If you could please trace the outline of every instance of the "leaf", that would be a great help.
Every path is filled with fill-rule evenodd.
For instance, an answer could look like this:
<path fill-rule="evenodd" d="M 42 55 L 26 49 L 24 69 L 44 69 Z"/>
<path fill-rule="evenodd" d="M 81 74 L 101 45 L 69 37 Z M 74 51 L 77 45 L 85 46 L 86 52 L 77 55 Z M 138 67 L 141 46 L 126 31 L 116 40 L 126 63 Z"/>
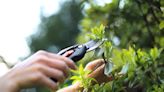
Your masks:
<path fill-rule="evenodd" d="M 105 26 L 102 24 L 101 23 L 99 30 L 100 31 L 100 35 L 103 35 L 105 33 L 104 29 L 105 31 Z"/>
<path fill-rule="evenodd" d="M 108 61 L 105 65 L 105 68 L 104 73 L 106 76 L 110 76 L 111 73 L 113 68 L 113 63 L 109 62 Z"/>
<path fill-rule="evenodd" d="M 155 46 L 154 48 L 150 50 L 150 54 L 153 60 L 154 60 L 159 57 L 160 54 L 162 50 L 160 49 L 159 51 Z"/>
<path fill-rule="evenodd" d="M 109 41 L 105 41 L 104 44 L 105 57 L 109 58 L 110 56 L 111 58 L 113 48 L 111 42 Z"/>
<path fill-rule="evenodd" d="M 96 39 L 96 35 L 92 34 L 87 34 L 88 37 L 94 40 Z"/>
<path fill-rule="evenodd" d="M 73 76 L 69 79 L 74 80 L 81 80 L 79 76 Z"/>
<path fill-rule="evenodd" d="M 79 68 L 78 71 L 79 69 L 79 74 L 82 75 L 84 75 L 85 74 L 84 69 L 82 64 L 80 64 Z"/>
<path fill-rule="evenodd" d="M 123 75 L 127 73 L 129 66 L 128 62 L 127 64 L 125 64 L 122 68 L 122 70 L 118 73 L 121 75 Z"/>
<path fill-rule="evenodd" d="M 159 27 L 161 29 L 163 29 L 164 27 L 164 21 L 161 21 Z"/>
<path fill-rule="evenodd" d="M 71 72 L 75 74 L 78 74 L 78 71 L 76 70 L 70 69 Z"/>
<path fill-rule="evenodd" d="M 96 36 L 96 39 L 103 39 L 104 34 L 105 32 L 104 33 L 105 27 L 105 26 L 101 24 L 98 28 L 97 26 L 91 29 L 91 35 L 88 36 L 92 39 L 95 39 Z"/>

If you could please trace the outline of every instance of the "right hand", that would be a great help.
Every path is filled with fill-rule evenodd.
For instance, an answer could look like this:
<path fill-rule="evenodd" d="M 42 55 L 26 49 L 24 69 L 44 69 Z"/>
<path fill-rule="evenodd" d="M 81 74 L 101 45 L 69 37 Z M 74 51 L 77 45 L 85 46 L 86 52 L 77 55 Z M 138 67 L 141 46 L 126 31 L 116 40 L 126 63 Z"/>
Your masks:
<path fill-rule="evenodd" d="M 0 78 L 0 90 L 3 92 L 19 92 L 21 89 L 36 86 L 45 86 L 53 90 L 57 90 L 58 86 L 58 83 L 50 79 L 50 78 L 54 78 L 55 79 L 60 83 L 64 81 L 68 76 L 69 69 L 76 69 L 74 62 L 66 57 L 64 57 L 68 55 L 66 54 L 62 56 L 48 52 L 44 51 L 39 51 L 24 61 L 17 65 L 12 69 L 5 75 Z"/>

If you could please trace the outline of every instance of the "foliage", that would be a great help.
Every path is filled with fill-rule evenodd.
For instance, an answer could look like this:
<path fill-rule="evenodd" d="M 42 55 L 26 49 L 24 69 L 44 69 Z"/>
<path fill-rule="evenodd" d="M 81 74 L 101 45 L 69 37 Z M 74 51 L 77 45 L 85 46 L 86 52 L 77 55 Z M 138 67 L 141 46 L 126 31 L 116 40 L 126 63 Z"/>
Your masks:
<path fill-rule="evenodd" d="M 86 78 L 87 76 L 91 71 L 87 70 L 84 70 L 83 66 L 81 65 L 80 64 L 79 69 L 75 70 L 73 70 L 71 71 L 77 75 L 75 76 L 71 76 L 73 77 L 69 78 L 75 81 L 72 83 L 80 82 L 81 83 L 81 87 L 87 88 L 92 86 L 92 81 L 95 81 L 95 79 L 91 78 Z"/>
<path fill-rule="evenodd" d="M 108 91 L 115 92 L 121 92 L 119 91 L 128 92 L 152 92 L 152 91 L 156 92 L 157 90 L 162 92 L 164 89 L 161 85 L 164 85 L 164 75 L 163 70 L 164 70 L 163 66 L 164 62 L 160 60 L 162 57 L 161 52 L 162 54 L 163 49 L 158 49 L 157 47 L 151 48 L 148 52 L 144 50 L 134 48 L 136 46 L 130 47 L 127 49 L 120 49 L 116 47 L 112 48 L 112 44 L 109 40 L 104 43 L 104 45 L 100 48 L 102 48 L 106 55 L 105 55 L 107 62 L 106 64 L 104 73 L 108 76 L 108 75 L 112 75 L 114 79 L 114 80 L 107 83 L 98 84 L 92 85 L 91 82 L 93 79 L 88 78 L 88 80 L 85 76 L 90 72 L 85 72 L 81 66 L 79 67 L 81 68 L 74 73 L 79 74 L 77 77 L 77 75 L 72 77 L 75 81 L 79 81 L 79 79 L 83 88 L 84 86 L 84 91 L 87 92 L 110 92 Z M 91 33 L 90 38 L 95 39 L 92 35 L 96 35 L 96 38 L 100 40 L 104 38 L 100 38 L 104 35 L 99 33 L 105 33 L 100 29 L 104 28 L 102 24 L 100 27 L 96 27 L 92 29 Z M 95 30 L 97 31 L 92 31 Z"/>
<path fill-rule="evenodd" d="M 111 90 L 110 85 L 109 83 L 104 84 L 106 83 L 102 83 L 100 86 L 94 78 L 90 78 L 86 76 L 92 72 L 93 71 L 86 70 L 85 71 L 83 67 L 81 64 L 77 70 L 72 70 L 72 71 L 75 75 L 70 78 L 71 79 L 75 81 L 72 83 L 80 82 L 82 88 L 84 88 L 84 92 L 89 92 L 87 91 L 96 92 L 104 92 L 109 91 L 109 87 Z M 97 84 L 93 85 L 93 83 L 94 82 Z"/>
<path fill-rule="evenodd" d="M 114 39 L 115 38 L 119 39 L 119 47 L 123 47 L 127 48 L 129 44 L 135 44 L 138 49 L 138 47 L 143 48 L 151 48 L 155 46 L 158 46 L 163 47 L 163 38 L 164 30 L 162 26 L 163 24 L 163 17 L 164 19 L 163 8 L 162 1 L 156 0 L 112 0 L 111 3 L 106 3 L 102 6 L 97 4 L 94 0 L 86 0 L 85 2 L 89 7 L 90 8 L 86 9 L 83 10 L 85 17 L 81 20 L 80 27 L 82 31 L 81 35 L 87 34 L 89 30 L 93 27 L 102 24 L 106 26 L 106 35 L 114 35 Z M 79 38 L 78 41 L 80 40 Z"/>
<path fill-rule="evenodd" d="M 85 4 L 89 5 L 89 8 L 83 10 L 85 17 L 81 20 L 80 27 L 82 31 L 77 40 L 78 41 L 82 42 L 81 37 L 85 38 L 85 41 L 92 39 L 96 39 L 103 38 L 108 39 L 108 41 L 101 47 L 105 54 L 105 59 L 110 62 L 106 64 L 105 71 L 105 75 L 113 74 L 114 80 L 108 83 L 111 84 L 112 92 L 151 92 L 163 92 L 164 88 L 163 89 L 164 81 L 164 67 L 163 69 L 164 61 L 164 57 L 163 59 L 164 53 L 163 49 L 164 37 L 163 39 L 164 34 L 163 23 L 164 16 L 163 12 L 164 4 L 162 0 L 113 0 L 109 3 L 105 3 L 104 5 L 99 5 L 93 0 L 85 0 Z M 91 30 L 99 29 L 101 24 L 106 25 L 104 34 L 98 37 L 96 32 Z M 86 34 L 94 33 L 86 37 L 83 36 Z M 104 45 L 107 43 L 109 45 Z M 93 36 L 96 35 L 96 38 Z M 101 30 L 96 30 L 99 31 Z"/>

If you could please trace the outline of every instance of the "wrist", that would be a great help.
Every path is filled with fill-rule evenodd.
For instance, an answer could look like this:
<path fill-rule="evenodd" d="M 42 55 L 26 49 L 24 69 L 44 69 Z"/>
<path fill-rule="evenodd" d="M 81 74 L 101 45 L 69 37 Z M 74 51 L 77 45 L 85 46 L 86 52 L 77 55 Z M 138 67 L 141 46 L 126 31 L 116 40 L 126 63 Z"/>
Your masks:
<path fill-rule="evenodd" d="M 9 71 L 6 75 L 2 76 L 0 79 L 2 79 L 0 85 L 2 85 L 2 89 L 5 90 L 2 92 L 19 92 L 19 90 L 18 83 L 14 77 L 14 74 L 13 76 L 12 72 Z"/>
<path fill-rule="evenodd" d="M 17 85 L 14 81 L 10 81 L 12 82 L 8 82 L 6 85 L 9 90 L 8 92 L 19 92 L 20 91 Z"/>

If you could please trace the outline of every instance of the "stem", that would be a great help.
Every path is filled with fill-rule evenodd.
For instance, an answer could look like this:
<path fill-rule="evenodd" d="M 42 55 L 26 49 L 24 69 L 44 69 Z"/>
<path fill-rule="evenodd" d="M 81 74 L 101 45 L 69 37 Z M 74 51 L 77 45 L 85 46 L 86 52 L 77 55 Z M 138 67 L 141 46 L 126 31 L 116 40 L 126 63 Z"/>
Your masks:
<path fill-rule="evenodd" d="M 113 78 L 112 88 L 112 92 L 115 92 L 115 88 L 114 90 L 115 84 L 115 78 L 114 74 L 112 74 Z"/>
<path fill-rule="evenodd" d="M 103 51 L 102 57 L 106 65 L 107 61 L 104 53 Z"/>
<path fill-rule="evenodd" d="M 113 81 L 112 86 L 112 92 L 115 92 L 115 88 L 114 90 L 115 85 L 115 81 Z"/>

